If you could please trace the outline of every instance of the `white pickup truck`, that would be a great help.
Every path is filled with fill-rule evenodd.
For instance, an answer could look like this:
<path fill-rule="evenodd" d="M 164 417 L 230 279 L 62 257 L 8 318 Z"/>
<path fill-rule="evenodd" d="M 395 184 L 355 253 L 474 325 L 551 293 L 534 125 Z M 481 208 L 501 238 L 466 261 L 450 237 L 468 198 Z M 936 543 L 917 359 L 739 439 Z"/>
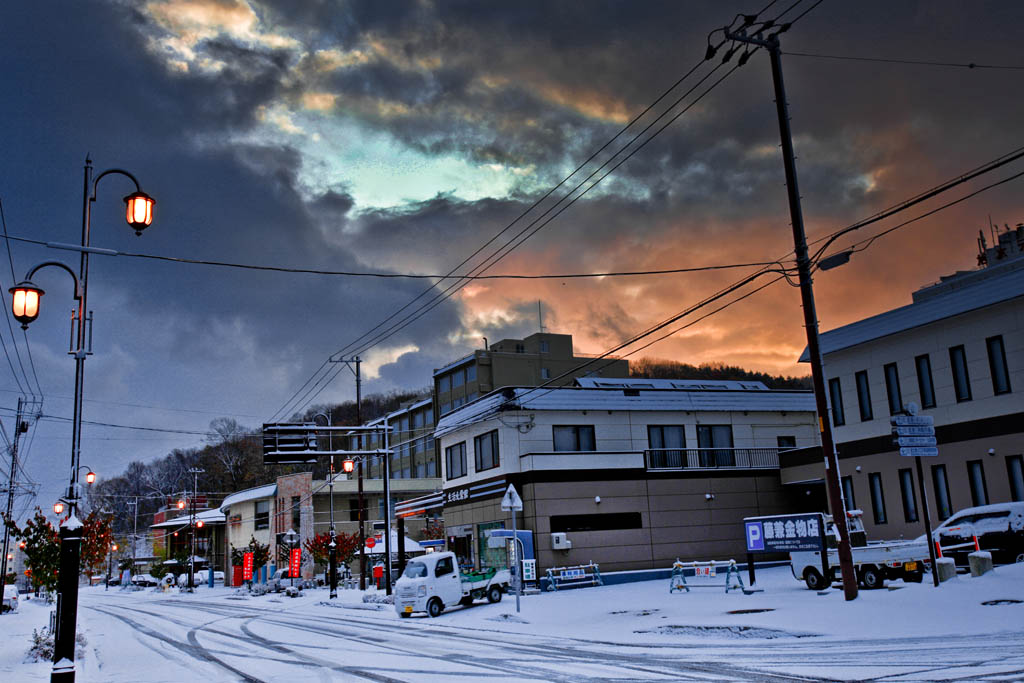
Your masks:
<path fill-rule="evenodd" d="M 874 542 L 867 543 L 859 509 L 847 512 L 849 533 L 851 538 L 853 562 L 859 583 L 866 589 L 882 588 L 886 579 L 903 579 L 910 582 L 921 582 L 926 564 L 929 560 L 929 548 L 923 539 L 908 541 Z M 817 551 L 791 552 L 791 569 L 794 577 L 805 582 L 810 590 L 821 590 L 840 578 L 839 560 L 836 540 L 837 536 L 831 517 L 826 515 L 826 536 L 829 540 L 828 559 L 830 574 L 827 581 L 822 574 L 821 552 Z"/>
<path fill-rule="evenodd" d="M 394 607 L 399 616 L 405 618 L 416 612 L 425 612 L 431 617 L 437 617 L 448 606 L 458 604 L 469 606 L 476 600 L 484 598 L 493 603 L 499 602 L 511 583 L 511 576 L 508 570 L 486 570 L 479 572 L 460 573 L 454 552 L 438 552 L 418 557 L 407 564 L 404 572 L 395 584 Z"/>

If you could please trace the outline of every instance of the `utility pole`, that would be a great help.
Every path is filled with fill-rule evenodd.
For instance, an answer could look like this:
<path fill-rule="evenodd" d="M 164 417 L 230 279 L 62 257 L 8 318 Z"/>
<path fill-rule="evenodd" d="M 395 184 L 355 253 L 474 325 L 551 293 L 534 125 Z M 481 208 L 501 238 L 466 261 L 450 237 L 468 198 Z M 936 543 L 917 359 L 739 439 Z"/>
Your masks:
<path fill-rule="evenodd" d="M 802 303 L 823 454 L 827 488 L 833 520 L 839 535 L 838 553 L 845 599 L 849 601 L 857 598 L 858 591 L 839 477 L 839 465 L 831 427 L 819 340 L 819 331 L 810 272 L 811 268 L 802 214 L 790 125 L 781 64 L 781 48 L 778 33 L 789 28 L 787 24 L 776 27 L 780 30 L 766 37 L 757 37 L 768 25 L 748 36 L 746 27 L 735 31 L 725 29 L 726 39 L 766 48 L 770 56 L 778 120 Z"/>
<path fill-rule="evenodd" d="M 366 590 L 365 521 L 366 515 L 364 499 L 364 458 L 360 457 L 357 463 L 358 493 L 359 553 L 360 567 L 360 590 Z M 338 362 L 345 363 L 346 367 L 354 374 L 356 391 L 356 417 L 357 425 L 362 426 L 361 397 L 361 380 L 360 369 L 361 359 L 357 356 L 350 359 L 331 359 L 331 362 Z M 360 433 L 359 438 L 361 442 L 363 437 Z"/>
<path fill-rule="evenodd" d="M 385 577 L 386 595 L 392 595 L 391 576 L 392 563 L 391 556 L 391 516 L 390 479 L 391 475 L 390 466 L 391 455 L 389 434 L 390 430 L 386 414 L 384 420 L 383 442 L 384 448 L 384 480 L 383 484 L 385 504 Z"/>
<path fill-rule="evenodd" d="M 18 454 L 18 446 L 20 434 L 27 432 L 29 427 L 28 422 L 23 422 L 22 417 L 24 400 L 19 396 L 17 408 L 13 443 L 11 447 L 11 458 L 8 494 L 6 509 L 6 518 L 11 519 L 13 512 L 14 493 L 16 485 L 16 475 L 18 464 L 17 460 Z M 9 551 L 10 529 L 4 523 L 3 540 L 3 553 L 0 562 L 0 591 L 5 584 L 8 567 L 7 560 Z"/>
<path fill-rule="evenodd" d="M 139 497 L 135 496 L 133 500 L 127 503 L 133 506 L 133 529 L 131 555 L 131 567 L 129 573 L 129 584 L 134 574 L 136 563 L 136 546 L 138 538 L 137 535 L 137 518 Z"/>
<path fill-rule="evenodd" d="M 190 539 L 191 553 L 188 564 L 188 580 L 187 584 L 189 591 L 194 590 L 194 560 L 196 552 L 196 504 L 198 480 L 198 474 L 205 473 L 205 469 L 195 468 L 189 468 L 188 472 L 194 475 L 194 483 L 193 494 L 190 507 Z"/>

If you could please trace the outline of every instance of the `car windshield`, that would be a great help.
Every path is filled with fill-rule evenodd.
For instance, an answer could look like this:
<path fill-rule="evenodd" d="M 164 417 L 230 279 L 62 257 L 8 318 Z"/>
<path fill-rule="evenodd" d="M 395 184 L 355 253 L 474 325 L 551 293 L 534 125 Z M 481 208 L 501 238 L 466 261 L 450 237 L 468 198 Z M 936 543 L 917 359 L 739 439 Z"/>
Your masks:
<path fill-rule="evenodd" d="M 403 576 L 406 578 L 422 578 L 427 576 L 427 569 L 425 564 L 421 562 L 410 562 L 406 567 Z"/>

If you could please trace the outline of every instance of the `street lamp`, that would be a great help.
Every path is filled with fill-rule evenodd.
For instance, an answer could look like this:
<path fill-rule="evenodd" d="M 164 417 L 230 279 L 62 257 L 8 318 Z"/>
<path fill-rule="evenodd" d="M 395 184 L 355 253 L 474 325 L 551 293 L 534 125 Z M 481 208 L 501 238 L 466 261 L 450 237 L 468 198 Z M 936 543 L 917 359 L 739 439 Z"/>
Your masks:
<path fill-rule="evenodd" d="M 91 342 L 87 343 L 87 326 L 91 329 L 91 314 L 87 315 L 88 278 L 90 253 L 97 250 L 90 247 L 92 203 L 96 201 L 99 180 L 109 175 L 121 175 L 132 181 L 136 190 L 125 198 L 127 223 L 138 235 L 152 223 L 154 200 L 143 192 L 136 178 L 123 169 L 108 169 L 94 177 L 91 159 L 87 158 L 84 167 L 81 246 L 70 249 L 81 252 L 78 276 L 66 265 L 57 261 L 44 262 L 30 269 L 24 280 L 10 289 L 14 317 L 25 328 L 38 317 L 43 290 L 31 280 L 36 272 L 46 266 L 56 266 L 66 271 L 74 281 L 74 297 L 78 305 L 73 320 L 75 379 L 71 455 L 71 472 L 67 498 L 70 513 L 60 526 L 60 561 L 58 577 L 58 591 L 59 597 L 51 682 L 75 680 L 75 647 L 82 525 L 77 516 L 79 496 L 79 469 L 81 450 L 82 407 L 84 390 L 84 362 L 91 349 Z"/>
<path fill-rule="evenodd" d="M 333 432 L 328 432 L 329 451 L 331 452 L 329 470 L 329 483 L 330 533 L 328 570 L 329 576 L 329 599 L 337 599 L 337 553 L 336 532 L 334 516 L 334 508 L 333 489 L 334 477 Z M 327 427 L 331 426 L 331 418 L 328 414 L 319 413 L 312 419 L 323 418 Z"/>
<path fill-rule="evenodd" d="M 112 559 L 113 553 L 117 551 L 118 547 L 117 544 L 111 544 L 110 549 L 108 553 L 108 569 L 105 590 L 109 591 L 109 586 L 111 577 L 112 569 Z"/>
<path fill-rule="evenodd" d="M 291 554 L 297 544 L 299 535 L 291 527 L 284 535 L 285 544 L 289 547 L 289 569 L 288 573 L 291 581 L 291 586 L 294 587 L 294 572 L 292 567 L 290 566 Z"/>

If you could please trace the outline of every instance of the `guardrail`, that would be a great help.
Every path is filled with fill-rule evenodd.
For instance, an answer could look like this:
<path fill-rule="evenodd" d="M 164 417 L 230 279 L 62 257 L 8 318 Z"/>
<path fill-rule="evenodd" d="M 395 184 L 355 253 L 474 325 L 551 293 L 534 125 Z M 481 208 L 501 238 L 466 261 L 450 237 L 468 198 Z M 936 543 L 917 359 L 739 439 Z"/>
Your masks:
<path fill-rule="evenodd" d="M 661 448 L 659 449 L 645 449 L 644 454 L 645 467 L 649 470 L 715 469 L 730 468 L 779 468 L 779 448 L 708 448 L 686 449 Z"/>

